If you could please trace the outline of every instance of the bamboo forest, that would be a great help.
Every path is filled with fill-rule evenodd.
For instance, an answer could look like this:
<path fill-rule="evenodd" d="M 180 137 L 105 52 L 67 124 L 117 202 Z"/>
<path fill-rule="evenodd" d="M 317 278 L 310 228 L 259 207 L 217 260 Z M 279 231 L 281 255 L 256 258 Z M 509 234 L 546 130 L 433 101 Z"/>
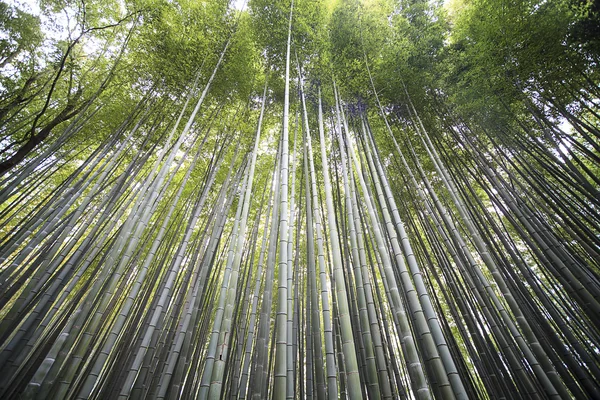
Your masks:
<path fill-rule="evenodd" d="M 0 399 L 508 399 L 600 399 L 600 2 L 593 0 L 0 0 Z"/>

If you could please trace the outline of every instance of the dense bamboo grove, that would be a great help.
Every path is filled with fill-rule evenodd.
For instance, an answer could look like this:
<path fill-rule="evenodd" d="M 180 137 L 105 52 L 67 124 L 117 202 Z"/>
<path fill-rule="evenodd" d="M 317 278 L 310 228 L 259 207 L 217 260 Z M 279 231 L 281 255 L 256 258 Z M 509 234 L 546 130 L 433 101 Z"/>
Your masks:
<path fill-rule="evenodd" d="M 247 6 L 220 1 L 102 1 L 43 3 L 39 16 L 2 2 L 0 66 L 0 398 L 5 399 L 219 399 L 382 399 L 600 399 L 600 145 L 598 11 L 596 3 L 583 1 L 364 1 L 251 0 Z M 70 33 L 56 40 L 47 29 L 52 20 Z"/>

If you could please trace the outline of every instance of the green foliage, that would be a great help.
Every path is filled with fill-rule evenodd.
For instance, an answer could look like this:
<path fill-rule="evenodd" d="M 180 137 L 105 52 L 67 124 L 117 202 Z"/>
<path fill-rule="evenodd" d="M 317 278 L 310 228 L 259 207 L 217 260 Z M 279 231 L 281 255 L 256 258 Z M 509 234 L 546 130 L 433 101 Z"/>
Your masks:
<path fill-rule="evenodd" d="M 232 22 L 226 18 L 226 1 L 189 1 L 185 0 L 173 2 L 160 0 L 152 0 L 135 4 L 142 12 L 138 32 L 134 35 L 131 45 L 131 64 L 138 72 L 140 78 L 172 88 L 177 92 L 191 83 L 200 69 L 204 75 L 211 69 L 232 31 Z"/>
<path fill-rule="evenodd" d="M 27 68 L 27 64 L 33 62 L 32 57 L 43 38 L 40 26 L 40 22 L 39 18 L 2 1 L 0 5 L 0 69 L 5 67 L 8 64 L 12 64 L 15 69 Z"/>
<path fill-rule="evenodd" d="M 282 75 L 285 58 L 285 48 L 287 41 L 287 33 L 290 9 L 291 4 L 290 0 L 280 1 L 253 0 L 249 1 L 249 12 L 252 18 L 252 34 L 257 45 L 262 51 L 268 68 L 278 71 L 277 75 Z M 323 56 L 323 48 L 326 40 L 327 2 L 323 0 L 294 0 L 293 9 L 292 34 L 292 60 L 295 65 L 295 54 L 304 66 L 318 65 Z"/>
<path fill-rule="evenodd" d="M 439 65 L 444 61 L 444 49 L 449 33 L 449 28 L 445 12 L 438 2 L 416 0 L 402 1 L 392 18 L 393 31 L 392 36 L 387 42 L 379 75 L 386 71 L 394 71 L 387 83 L 381 79 L 378 83 L 380 87 L 389 88 L 385 93 L 393 103 L 401 103 L 405 95 L 404 86 L 408 90 L 415 104 L 419 104 L 425 95 L 438 88 Z"/>
<path fill-rule="evenodd" d="M 543 96 L 557 98 L 565 105 L 579 100 L 567 91 L 565 87 L 586 87 L 585 74 L 595 81 L 596 72 L 590 68 L 586 52 L 571 42 L 573 28 L 585 23 L 573 10 L 569 3 L 564 1 L 518 1 L 498 2 L 478 1 L 466 4 L 454 16 L 452 33 L 448 54 L 446 80 L 456 87 L 448 86 L 459 105 L 476 108 L 483 102 L 489 102 L 490 97 L 502 98 L 505 103 L 520 102 L 524 92 L 537 93 Z"/>
<path fill-rule="evenodd" d="M 331 17 L 330 42 L 328 49 L 330 56 L 333 71 L 342 89 L 342 94 L 356 99 L 368 94 L 363 90 L 371 85 L 365 72 L 366 66 L 365 62 L 369 63 L 369 68 L 375 68 L 379 65 L 382 55 L 386 54 L 382 50 L 386 41 L 390 36 L 390 27 L 388 20 L 392 16 L 393 6 L 391 1 L 371 2 L 363 2 L 356 0 L 339 2 Z"/>
<path fill-rule="evenodd" d="M 600 2 L 589 0 L 576 0 L 569 3 L 576 16 L 576 20 L 571 25 L 569 29 L 569 41 L 572 46 L 576 46 L 584 53 L 597 60 L 600 53 Z"/>
<path fill-rule="evenodd" d="M 43 39 L 39 18 L 3 1 L 0 4 L 0 72 L 0 99 L 5 99 L 18 89 L 20 79 L 29 77 L 35 70 L 38 47 Z"/>
<path fill-rule="evenodd" d="M 245 102 L 253 95 L 259 94 L 264 81 L 262 73 L 264 67 L 263 60 L 261 60 L 259 48 L 253 39 L 251 32 L 251 22 L 247 13 L 241 15 L 233 33 L 232 41 L 225 56 L 224 64 L 218 74 L 215 83 L 212 93 L 216 98 L 227 99 L 232 99 L 236 98 Z"/>

